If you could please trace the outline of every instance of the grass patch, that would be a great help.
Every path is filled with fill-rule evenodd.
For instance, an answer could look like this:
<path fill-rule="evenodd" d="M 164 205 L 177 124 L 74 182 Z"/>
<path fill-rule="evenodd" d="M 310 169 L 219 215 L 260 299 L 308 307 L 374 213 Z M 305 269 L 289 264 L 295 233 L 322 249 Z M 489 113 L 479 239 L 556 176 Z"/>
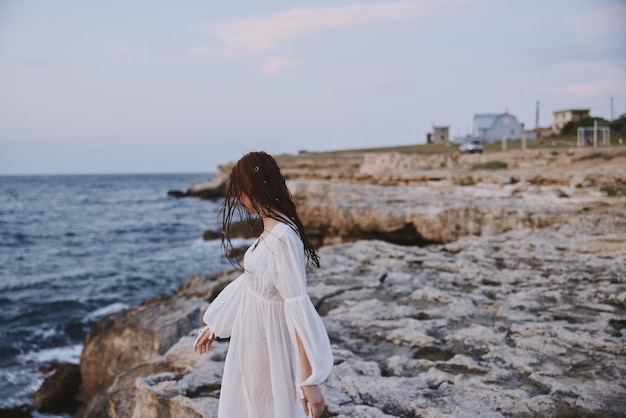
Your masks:
<path fill-rule="evenodd" d="M 514 177 L 510 177 L 510 183 L 508 184 L 517 184 L 520 180 L 518 178 Z"/>
<path fill-rule="evenodd" d="M 612 243 L 622 243 L 626 242 L 626 240 L 617 238 L 613 238 L 615 239 L 605 239 L 605 242 Z"/>
<path fill-rule="evenodd" d="M 558 197 L 561 198 L 569 198 L 570 196 L 566 193 L 560 189 L 558 189 L 557 192 Z"/>
<path fill-rule="evenodd" d="M 458 182 L 458 185 L 463 186 L 472 186 L 477 184 L 477 182 L 472 179 L 463 179 Z"/>
<path fill-rule="evenodd" d="M 605 186 L 599 189 L 603 192 L 606 193 L 608 197 L 617 197 L 626 196 L 626 186 L 622 185 L 613 185 L 609 186 Z"/>
<path fill-rule="evenodd" d="M 413 356 L 414 359 L 424 359 L 432 361 L 442 361 L 444 362 L 449 360 L 456 355 L 450 352 L 433 347 L 424 347 L 415 352 Z"/>
<path fill-rule="evenodd" d="M 555 156 L 559 155 L 559 152 L 558 151 L 552 151 L 549 153 L 553 156 Z"/>
<path fill-rule="evenodd" d="M 490 161 L 488 162 L 474 165 L 472 168 L 474 170 L 484 169 L 488 170 L 505 169 L 508 167 L 508 164 L 504 162 L 500 161 Z"/>
<path fill-rule="evenodd" d="M 563 407 L 556 412 L 552 417 L 555 418 L 603 418 L 603 415 L 599 415 L 593 412 L 588 411 L 575 408 L 576 407 Z"/>

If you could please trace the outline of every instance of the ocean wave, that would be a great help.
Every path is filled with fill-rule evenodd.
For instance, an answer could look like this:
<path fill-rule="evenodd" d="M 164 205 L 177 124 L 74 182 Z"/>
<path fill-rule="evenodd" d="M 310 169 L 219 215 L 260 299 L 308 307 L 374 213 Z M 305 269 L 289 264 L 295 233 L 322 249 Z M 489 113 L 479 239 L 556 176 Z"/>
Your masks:
<path fill-rule="evenodd" d="M 0 408 L 9 408 L 24 404 L 28 404 L 31 402 L 30 398 L 30 394 L 37 390 L 43 381 L 43 375 L 38 372 L 36 368 L 31 367 L 15 366 L 16 367 L 7 368 L 0 370 Z"/>
<path fill-rule="evenodd" d="M 83 344 L 77 344 L 75 345 L 40 350 L 18 355 L 17 360 L 21 363 L 49 363 L 55 361 L 66 363 L 78 364 L 80 360 L 80 356 L 83 349 Z"/>
<path fill-rule="evenodd" d="M 128 308 L 129 305 L 119 302 L 111 304 L 96 310 L 96 311 L 92 312 L 83 319 L 84 323 L 95 321 L 105 316 L 110 315 Z"/>
<path fill-rule="evenodd" d="M 80 343 L 93 322 L 154 296 L 173 290 L 192 275 L 220 270 L 223 263 L 217 252 L 199 242 L 196 248 L 191 243 L 206 229 L 217 228 L 216 216 L 218 203 L 193 199 L 169 200 L 165 191 L 175 188 L 181 189 L 198 180 L 198 174 L 164 175 L 74 176 L 40 176 L 0 177 L 0 336 L 0 408 L 10 400 L 29 403 L 28 396 L 43 379 L 37 368 L 51 360 L 78 362 L 82 347 Z"/>

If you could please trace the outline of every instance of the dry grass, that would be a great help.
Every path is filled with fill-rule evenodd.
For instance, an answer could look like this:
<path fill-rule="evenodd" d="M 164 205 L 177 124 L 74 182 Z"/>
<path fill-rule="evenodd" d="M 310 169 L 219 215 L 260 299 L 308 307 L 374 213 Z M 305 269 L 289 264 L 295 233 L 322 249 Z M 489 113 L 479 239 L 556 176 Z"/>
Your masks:
<path fill-rule="evenodd" d="M 277 155 L 276 158 L 280 161 L 292 162 L 297 159 L 304 158 L 313 160 L 330 158 L 334 159 L 357 160 L 362 158 L 365 153 L 387 153 L 394 152 L 404 154 L 417 154 L 422 155 L 445 154 L 458 154 L 458 144 L 451 143 L 447 145 L 442 143 L 435 143 L 431 144 L 425 144 L 405 145 L 382 147 L 338 150 L 330 151 L 301 151 L 298 155 L 288 154 Z M 540 150 L 551 153 L 554 156 L 571 148 L 576 148 L 576 136 L 568 137 L 548 138 L 543 140 L 543 144 L 540 140 L 527 140 L 527 150 Z M 501 142 L 484 144 L 484 153 L 517 152 L 521 151 L 521 140 L 507 141 L 507 151 L 502 151 Z M 626 144 L 620 146 L 615 144 L 615 139 L 611 148 L 617 148 L 623 152 L 626 148 Z M 594 147 L 586 147 L 580 150 L 587 150 L 592 151 Z"/>

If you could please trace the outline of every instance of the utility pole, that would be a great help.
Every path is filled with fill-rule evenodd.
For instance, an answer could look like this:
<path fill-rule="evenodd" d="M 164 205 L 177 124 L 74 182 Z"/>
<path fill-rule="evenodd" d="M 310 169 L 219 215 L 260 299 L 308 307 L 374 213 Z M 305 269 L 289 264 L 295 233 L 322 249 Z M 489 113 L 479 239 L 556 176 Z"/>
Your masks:
<path fill-rule="evenodd" d="M 536 103 L 536 130 L 538 134 L 539 132 L 539 109 L 540 103 L 538 100 Z"/>
<path fill-rule="evenodd" d="M 614 119 L 614 109 L 613 105 L 614 99 L 612 96 L 610 99 L 610 121 L 613 121 Z"/>
<path fill-rule="evenodd" d="M 536 104 L 536 119 L 535 123 L 536 127 L 537 140 L 540 140 L 540 136 L 539 125 L 539 101 L 537 101 Z"/>

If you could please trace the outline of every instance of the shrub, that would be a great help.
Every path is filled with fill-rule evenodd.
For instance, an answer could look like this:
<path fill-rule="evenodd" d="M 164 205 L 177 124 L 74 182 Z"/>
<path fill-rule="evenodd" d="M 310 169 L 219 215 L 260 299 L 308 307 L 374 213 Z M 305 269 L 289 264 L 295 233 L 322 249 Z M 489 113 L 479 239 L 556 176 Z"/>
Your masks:
<path fill-rule="evenodd" d="M 608 197 L 615 197 L 626 196 L 626 186 L 622 185 L 608 185 L 601 188 L 600 187 L 600 191 L 606 193 Z"/>
<path fill-rule="evenodd" d="M 569 195 L 562 190 L 560 189 L 558 189 L 557 192 L 558 197 L 561 198 L 569 198 Z"/>
<path fill-rule="evenodd" d="M 477 184 L 477 182 L 470 178 L 471 179 L 462 179 L 457 183 L 461 186 L 472 186 Z"/>
<path fill-rule="evenodd" d="M 579 121 L 571 121 L 566 123 L 561 130 L 560 134 L 565 135 L 576 135 L 579 127 L 593 127 L 596 120 L 600 126 L 606 126 L 610 122 L 600 117 L 593 117 L 589 116 L 584 118 Z"/>
<path fill-rule="evenodd" d="M 472 166 L 472 170 L 485 169 L 489 170 L 502 169 L 506 169 L 508 166 L 508 164 L 504 162 L 500 161 L 490 161 L 485 163 L 479 164 Z"/>

